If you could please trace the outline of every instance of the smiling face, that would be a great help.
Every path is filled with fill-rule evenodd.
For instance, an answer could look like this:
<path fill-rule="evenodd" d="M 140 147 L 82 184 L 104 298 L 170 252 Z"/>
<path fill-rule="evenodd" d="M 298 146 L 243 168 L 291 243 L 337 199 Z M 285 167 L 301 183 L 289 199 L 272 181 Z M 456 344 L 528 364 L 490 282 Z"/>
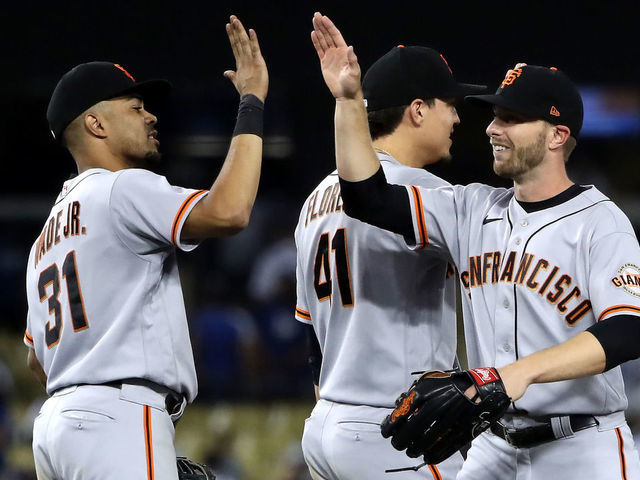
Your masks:
<path fill-rule="evenodd" d="M 428 106 L 425 102 L 423 105 L 425 119 L 421 126 L 424 133 L 424 147 L 425 158 L 431 160 L 426 163 L 434 163 L 440 160 L 450 160 L 451 156 L 450 149 L 452 145 L 452 136 L 454 129 L 460 122 L 455 105 L 454 99 L 445 99 L 443 100 L 436 98 L 433 106 Z"/>
<path fill-rule="evenodd" d="M 107 139 L 109 147 L 112 153 L 121 158 L 128 164 L 132 166 L 143 166 L 151 162 L 157 161 L 162 157 L 158 149 L 159 143 L 155 126 L 157 122 L 157 117 L 145 109 L 143 100 L 138 96 L 132 95 L 115 98 L 104 102 L 106 106 L 104 114 L 107 131 Z"/>
<path fill-rule="evenodd" d="M 511 179 L 518 182 L 542 163 L 545 157 L 549 132 L 551 125 L 543 120 L 535 119 L 495 105 L 494 110 L 494 119 L 487 128 L 486 132 L 490 139 L 494 158 L 493 166 L 495 173 L 502 177 Z"/>

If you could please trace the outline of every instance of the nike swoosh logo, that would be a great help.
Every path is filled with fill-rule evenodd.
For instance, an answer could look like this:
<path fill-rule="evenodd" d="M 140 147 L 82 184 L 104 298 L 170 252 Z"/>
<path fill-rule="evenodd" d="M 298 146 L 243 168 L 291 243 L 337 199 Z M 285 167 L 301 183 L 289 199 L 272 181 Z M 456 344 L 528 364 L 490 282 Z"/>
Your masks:
<path fill-rule="evenodd" d="M 501 221 L 503 219 L 501 218 L 491 218 L 485 217 L 482 224 L 484 225 L 489 223 L 497 221 Z"/>

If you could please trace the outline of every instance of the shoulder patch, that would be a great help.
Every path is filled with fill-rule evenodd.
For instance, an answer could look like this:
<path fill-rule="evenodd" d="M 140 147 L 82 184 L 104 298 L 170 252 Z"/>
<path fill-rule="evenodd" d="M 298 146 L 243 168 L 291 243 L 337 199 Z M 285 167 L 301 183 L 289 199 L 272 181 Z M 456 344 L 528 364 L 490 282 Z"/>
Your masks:
<path fill-rule="evenodd" d="M 640 297 L 640 268 L 634 264 L 628 263 L 623 265 L 617 270 L 617 275 L 610 280 L 616 288 L 621 288 L 628 293 L 636 297 Z"/>

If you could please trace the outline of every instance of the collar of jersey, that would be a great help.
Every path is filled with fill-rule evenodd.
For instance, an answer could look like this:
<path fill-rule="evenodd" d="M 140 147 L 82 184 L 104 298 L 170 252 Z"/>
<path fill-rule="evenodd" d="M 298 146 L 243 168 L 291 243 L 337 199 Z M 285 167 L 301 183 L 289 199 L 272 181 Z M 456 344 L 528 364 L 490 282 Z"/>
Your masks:
<path fill-rule="evenodd" d="M 538 211 L 557 206 L 574 198 L 583 192 L 590 189 L 592 187 L 574 184 L 564 191 L 546 200 L 534 202 L 527 202 L 516 200 L 521 207 L 528 213 L 532 213 Z"/>
<path fill-rule="evenodd" d="M 63 183 L 62 189 L 57 198 L 55 204 L 59 203 L 72 190 L 82 181 L 86 178 L 93 175 L 101 173 L 107 173 L 111 171 L 101 168 L 91 168 L 76 176 L 71 178 Z"/>
<path fill-rule="evenodd" d="M 388 152 L 384 150 L 374 147 L 374 149 L 380 161 L 387 161 L 400 165 L 402 164 L 397 160 Z"/>

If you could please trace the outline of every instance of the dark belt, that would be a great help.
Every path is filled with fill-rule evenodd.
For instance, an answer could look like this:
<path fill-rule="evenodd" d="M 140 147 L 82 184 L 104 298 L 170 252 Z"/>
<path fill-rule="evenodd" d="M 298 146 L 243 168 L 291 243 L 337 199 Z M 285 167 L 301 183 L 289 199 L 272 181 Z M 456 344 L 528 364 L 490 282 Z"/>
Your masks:
<path fill-rule="evenodd" d="M 165 396 L 165 408 L 169 414 L 175 414 L 179 412 L 184 399 L 183 395 L 168 388 L 144 379 L 126 379 L 124 380 L 106 382 L 98 385 L 108 386 L 120 389 L 123 384 L 130 384 L 147 386 L 153 390 L 162 392 Z M 77 384 L 80 385 L 88 385 L 86 384 Z"/>
<path fill-rule="evenodd" d="M 506 426 L 499 421 L 490 426 L 491 432 L 503 439 L 512 446 L 518 448 L 530 448 L 560 438 L 570 437 L 575 432 L 589 428 L 598 425 L 596 418 L 591 415 L 585 415 L 578 414 L 566 416 L 569 420 L 571 431 L 566 431 L 558 424 L 555 433 L 552 424 L 552 418 L 559 419 L 563 417 L 556 417 L 534 418 L 542 424 L 520 429 L 516 429 Z"/>
<path fill-rule="evenodd" d="M 165 403 L 166 409 L 169 414 L 175 414 L 179 412 L 181 408 L 183 401 L 184 397 L 176 392 L 172 391 L 165 396 Z"/>

